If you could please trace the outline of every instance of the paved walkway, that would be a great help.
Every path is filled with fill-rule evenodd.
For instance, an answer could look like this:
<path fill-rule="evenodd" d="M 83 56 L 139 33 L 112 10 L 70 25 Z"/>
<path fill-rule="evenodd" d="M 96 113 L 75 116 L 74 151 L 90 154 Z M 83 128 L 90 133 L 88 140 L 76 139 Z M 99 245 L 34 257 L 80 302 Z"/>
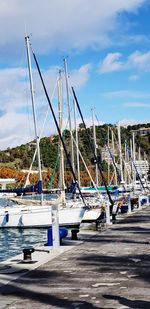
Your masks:
<path fill-rule="evenodd" d="M 12 282 L 7 285 L 0 287 L 0 308 L 15 309 L 32 309 L 63 308 L 73 308 L 78 309 L 89 308 L 126 309 L 124 308 L 150 309 L 150 211 L 150 205 L 141 210 L 133 213 L 103 232 L 86 232 L 82 230 L 79 236 L 80 240 L 75 247 L 63 253 L 52 260 Z"/>

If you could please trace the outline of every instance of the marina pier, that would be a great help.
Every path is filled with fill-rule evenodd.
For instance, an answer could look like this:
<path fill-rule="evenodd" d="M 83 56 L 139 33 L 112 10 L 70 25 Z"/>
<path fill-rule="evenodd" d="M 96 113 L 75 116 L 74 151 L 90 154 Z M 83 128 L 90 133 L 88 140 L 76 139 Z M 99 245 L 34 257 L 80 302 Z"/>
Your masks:
<path fill-rule="evenodd" d="M 149 204 L 129 214 L 123 215 L 117 218 L 117 223 L 110 226 L 102 232 L 93 230 L 83 227 L 80 231 L 77 240 L 65 239 L 59 250 L 52 250 L 51 247 L 45 247 L 45 250 L 50 250 L 50 253 L 44 252 L 35 252 L 32 256 L 33 263 L 26 264 L 21 263 L 22 255 L 16 257 L 10 260 L 16 265 L 4 261 L 1 263 L 0 272 L 0 308 L 8 309 L 13 308 L 17 309 L 24 308 L 28 309 L 39 308 L 43 309 L 52 308 L 99 308 L 116 309 L 131 308 L 150 309 L 149 280 L 149 271 L 150 267 L 149 248 L 150 242 L 149 238 L 150 228 L 150 206 Z M 14 273 L 10 271 L 10 267 L 14 268 Z M 9 271 L 3 271 L 5 270 L 9 264 Z M 23 270 L 19 274 L 19 269 Z"/>

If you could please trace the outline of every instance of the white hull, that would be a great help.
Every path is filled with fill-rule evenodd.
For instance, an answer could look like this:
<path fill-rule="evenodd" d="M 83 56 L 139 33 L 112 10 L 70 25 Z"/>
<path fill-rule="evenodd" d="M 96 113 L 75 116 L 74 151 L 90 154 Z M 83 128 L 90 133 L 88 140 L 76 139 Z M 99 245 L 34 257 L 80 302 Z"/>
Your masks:
<path fill-rule="evenodd" d="M 83 222 L 91 222 L 97 220 L 101 213 L 101 209 L 99 208 L 95 209 L 92 209 L 86 210 L 83 216 L 82 221 Z"/>
<path fill-rule="evenodd" d="M 52 206 L 31 206 L 21 205 L 23 206 L 18 205 L 20 206 L 2 207 L 0 210 L 0 228 L 29 228 L 48 227 L 52 226 Z M 65 227 L 78 225 L 80 224 L 85 211 L 85 209 L 81 206 L 69 208 L 61 206 L 58 206 L 59 221 L 59 225 L 62 226 L 67 226 Z"/>

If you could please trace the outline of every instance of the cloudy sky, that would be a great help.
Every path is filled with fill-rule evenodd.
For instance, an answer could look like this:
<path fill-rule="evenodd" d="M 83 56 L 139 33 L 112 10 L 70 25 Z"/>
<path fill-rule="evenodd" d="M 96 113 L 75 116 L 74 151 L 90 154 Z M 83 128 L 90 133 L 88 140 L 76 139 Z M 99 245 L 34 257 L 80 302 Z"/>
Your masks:
<path fill-rule="evenodd" d="M 50 97 L 57 116 L 57 79 L 60 68 L 64 77 L 63 58 L 67 58 L 69 85 L 74 87 L 82 112 L 88 125 L 91 120 L 91 111 L 93 107 L 99 123 L 115 123 L 119 121 L 125 123 L 141 123 L 150 122 L 150 39 L 149 28 L 150 0 L 52 0 L 6 0 L 0 0 L 0 105 L 0 150 L 22 144 L 33 139 L 34 135 L 26 54 L 25 36 L 29 35 L 32 47 L 37 58 Z M 32 58 L 33 76 L 37 117 L 38 134 L 49 135 L 57 132 L 55 128 L 34 62 Z M 67 123 L 67 106 L 64 83 L 63 81 L 63 98 L 64 109 L 63 116 Z M 73 112 L 72 101 L 72 96 L 70 96 L 71 111 Z"/>

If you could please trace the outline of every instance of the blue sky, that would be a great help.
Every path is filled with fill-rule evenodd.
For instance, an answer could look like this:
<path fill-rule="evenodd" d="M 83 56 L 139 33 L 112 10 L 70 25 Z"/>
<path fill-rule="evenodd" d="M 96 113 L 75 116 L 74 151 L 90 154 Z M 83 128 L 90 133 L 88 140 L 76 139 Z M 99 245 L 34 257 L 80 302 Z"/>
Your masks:
<path fill-rule="evenodd" d="M 24 38 L 26 34 L 30 36 L 32 47 L 37 57 L 54 108 L 57 114 L 57 98 L 56 81 L 58 77 L 58 70 L 63 68 L 63 58 L 67 56 L 69 83 L 74 88 L 87 125 L 91 125 L 91 108 L 95 108 L 95 113 L 100 123 L 110 123 L 114 124 L 118 122 L 125 124 L 144 123 L 150 122 L 150 39 L 149 28 L 150 2 L 146 0 L 53 0 L 34 0 L 30 1 L 16 0 L 0 1 L 0 90 L 1 94 L 0 101 L 0 149 L 4 149 L 25 143 L 33 139 L 34 135 L 27 68 L 26 53 Z M 49 111 L 45 120 L 48 107 L 35 66 L 33 61 L 33 71 L 38 128 L 43 136 L 56 133 L 56 129 Z M 63 117 L 65 126 L 67 121 L 66 100 L 64 80 L 64 73 L 62 73 L 63 79 L 63 100 L 64 108 Z M 70 95 L 70 105 L 73 99 Z M 45 124 L 42 130 L 44 120 Z"/>

